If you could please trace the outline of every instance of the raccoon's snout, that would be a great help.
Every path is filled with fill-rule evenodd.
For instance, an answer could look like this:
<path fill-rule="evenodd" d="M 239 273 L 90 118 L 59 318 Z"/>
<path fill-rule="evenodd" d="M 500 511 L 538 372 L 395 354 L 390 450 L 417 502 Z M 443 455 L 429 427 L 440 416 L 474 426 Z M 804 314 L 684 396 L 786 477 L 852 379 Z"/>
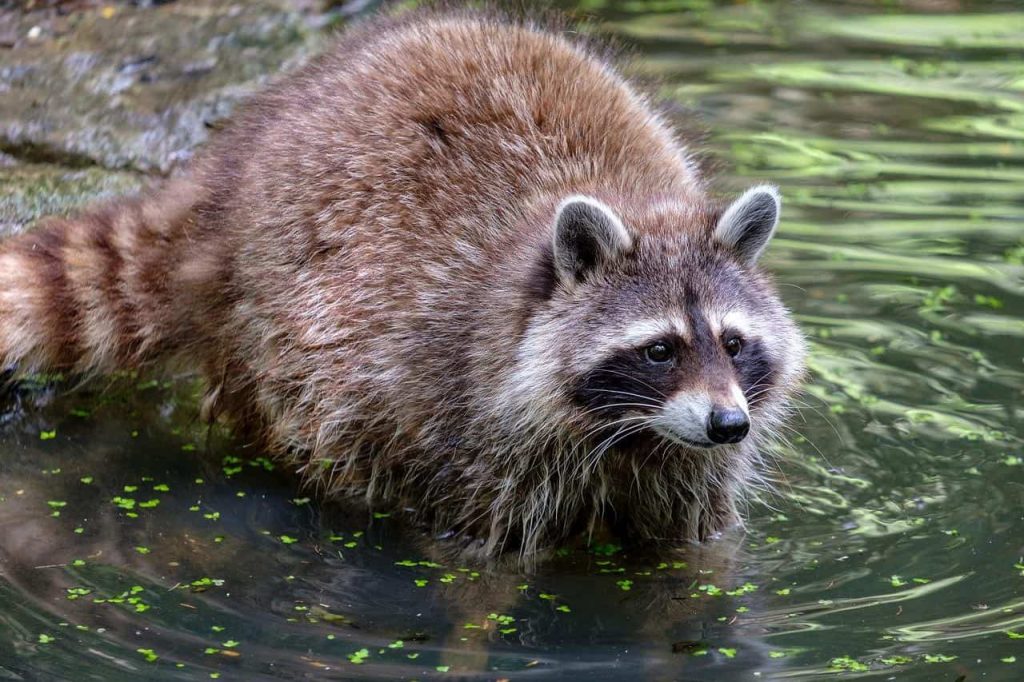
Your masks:
<path fill-rule="evenodd" d="M 715 444 L 737 443 L 743 440 L 749 431 L 749 420 L 747 414 L 741 409 L 734 407 L 715 406 L 710 413 L 707 424 L 707 436 Z"/>
<path fill-rule="evenodd" d="M 700 391 L 680 393 L 667 402 L 655 422 L 655 430 L 673 440 L 689 445 L 704 447 L 739 443 L 746 437 L 750 429 L 750 422 L 742 394 L 737 387 L 731 392 L 738 398 L 734 401 L 728 400 L 716 401 L 707 393 Z"/>

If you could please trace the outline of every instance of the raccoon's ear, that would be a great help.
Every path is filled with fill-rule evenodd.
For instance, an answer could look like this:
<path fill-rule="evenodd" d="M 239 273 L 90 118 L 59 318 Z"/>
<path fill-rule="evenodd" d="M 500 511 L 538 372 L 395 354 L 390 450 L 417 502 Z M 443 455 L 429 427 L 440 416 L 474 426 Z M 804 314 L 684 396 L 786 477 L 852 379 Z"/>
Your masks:
<path fill-rule="evenodd" d="M 632 247 L 632 239 L 621 221 L 609 207 L 597 200 L 587 196 L 571 196 L 563 201 L 556 210 L 553 240 L 553 252 L 555 268 L 560 278 L 570 283 L 581 281 L 590 272 L 606 263 L 613 261 Z"/>
<path fill-rule="evenodd" d="M 781 199 L 777 189 L 770 185 L 760 185 L 748 190 L 728 207 L 719 220 L 714 231 L 715 238 L 722 244 L 736 253 L 740 260 L 747 264 L 755 263 L 767 246 L 778 225 L 781 209 Z"/>

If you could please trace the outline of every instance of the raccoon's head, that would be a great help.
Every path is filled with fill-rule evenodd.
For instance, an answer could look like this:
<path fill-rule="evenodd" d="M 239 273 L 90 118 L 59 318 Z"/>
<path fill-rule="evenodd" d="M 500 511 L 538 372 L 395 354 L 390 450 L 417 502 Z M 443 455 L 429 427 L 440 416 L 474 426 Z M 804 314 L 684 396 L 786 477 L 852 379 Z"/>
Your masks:
<path fill-rule="evenodd" d="M 655 436 L 693 449 L 737 443 L 773 429 L 802 371 L 804 343 L 768 278 L 755 265 L 775 232 L 781 208 L 778 192 L 768 185 L 749 190 L 723 211 L 668 202 L 640 204 L 621 202 L 621 213 L 592 197 L 574 196 L 563 200 L 555 212 L 547 266 L 553 274 L 546 305 L 520 353 L 534 355 L 532 377 L 548 372 L 549 393 L 570 404 L 588 432 L 618 442 L 632 435 Z"/>

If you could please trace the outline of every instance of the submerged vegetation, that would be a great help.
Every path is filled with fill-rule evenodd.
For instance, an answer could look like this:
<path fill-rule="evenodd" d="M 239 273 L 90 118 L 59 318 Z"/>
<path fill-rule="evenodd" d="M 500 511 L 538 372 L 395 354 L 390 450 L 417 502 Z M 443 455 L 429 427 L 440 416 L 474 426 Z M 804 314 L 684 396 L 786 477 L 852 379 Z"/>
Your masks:
<path fill-rule="evenodd" d="M 715 3 L 708 0 L 588 1 L 578 7 L 638 49 L 637 71 L 656 79 L 680 122 L 698 115 L 708 126 L 710 155 L 732 171 L 723 192 L 767 179 L 780 183 L 785 201 L 783 226 L 766 258 L 812 345 L 810 383 L 777 461 L 775 492 L 750 503 L 748 529 L 707 546 L 648 557 L 596 538 L 565 549 L 534 574 L 460 564 L 409 529 L 403 510 L 351 511 L 302 491 L 266 457 L 245 457 L 226 434 L 198 425 L 195 387 L 188 378 L 121 377 L 72 390 L 60 377 L 39 377 L 0 402 L 0 674 L 37 679 L 250 679 L 306 676 L 421 679 L 479 673 L 493 680 L 523 672 L 613 680 L 635 675 L 705 679 L 891 675 L 901 679 L 1024 679 L 1024 450 L 1020 436 L 1024 374 L 1024 18 L 999 3 L 973 3 L 970 14 L 947 14 L 911 3 Z M 87 54 L 98 71 L 88 109 L 71 106 L 41 132 L 10 99 L 0 106 L 0 232 L 93 198 L 135 187 L 175 165 L 235 100 L 277 64 L 312 52 L 329 17 L 311 18 L 274 3 L 248 3 L 242 29 L 212 4 L 178 3 L 86 9 L 0 51 L 24 68 L 0 71 L 0 84 L 51 73 L 58 55 Z M 165 20 L 184 40 L 203 41 L 197 62 L 170 68 L 182 46 L 148 40 Z M 167 120 L 138 113 L 181 90 Z M 102 50 L 86 37 L 125 34 Z M 120 118 L 97 125 L 106 107 L 122 107 Z M 31 12 L 16 30 L 32 31 Z"/>

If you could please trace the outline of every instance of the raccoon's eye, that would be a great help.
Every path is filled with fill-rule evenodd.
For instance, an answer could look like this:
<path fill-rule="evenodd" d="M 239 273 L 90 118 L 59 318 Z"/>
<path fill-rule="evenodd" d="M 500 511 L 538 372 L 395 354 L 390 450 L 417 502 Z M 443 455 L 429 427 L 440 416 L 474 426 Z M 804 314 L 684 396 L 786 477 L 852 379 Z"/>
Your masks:
<path fill-rule="evenodd" d="M 742 338 L 737 337 L 730 337 L 725 341 L 724 346 L 726 351 L 730 357 L 737 357 L 742 350 L 743 346 Z"/>
<path fill-rule="evenodd" d="M 656 342 L 644 348 L 644 354 L 647 360 L 655 364 L 662 364 L 671 360 L 673 353 L 672 347 L 668 344 L 663 342 Z"/>

